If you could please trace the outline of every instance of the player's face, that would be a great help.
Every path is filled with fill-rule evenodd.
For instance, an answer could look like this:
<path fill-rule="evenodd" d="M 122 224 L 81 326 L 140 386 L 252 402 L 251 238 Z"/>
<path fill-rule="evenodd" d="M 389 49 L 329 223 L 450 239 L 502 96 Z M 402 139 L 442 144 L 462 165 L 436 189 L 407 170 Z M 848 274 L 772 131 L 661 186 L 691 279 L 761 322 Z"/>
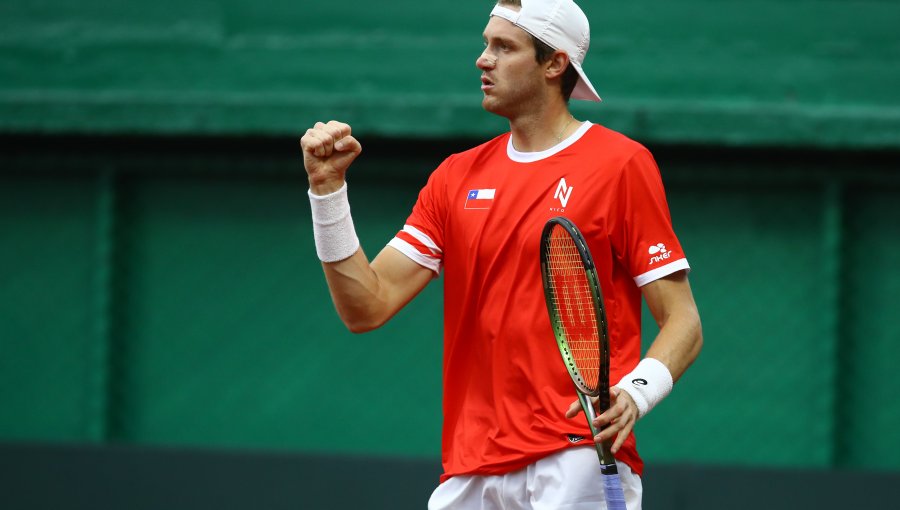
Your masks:
<path fill-rule="evenodd" d="M 542 67 L 536 62 L 534 45 L 531 36 L 526 32 L 505 19 L 495 16 L 490 18 L 484 32 L 485 49 L 476 61 L 476 65 L 482 72 L 481 76 L 483 96 L 482 105 L 485 110 L 508 118 L 512 118 L 529 110 L 532 103 L 541 97 L 541 87 L 546 86 Z"/>

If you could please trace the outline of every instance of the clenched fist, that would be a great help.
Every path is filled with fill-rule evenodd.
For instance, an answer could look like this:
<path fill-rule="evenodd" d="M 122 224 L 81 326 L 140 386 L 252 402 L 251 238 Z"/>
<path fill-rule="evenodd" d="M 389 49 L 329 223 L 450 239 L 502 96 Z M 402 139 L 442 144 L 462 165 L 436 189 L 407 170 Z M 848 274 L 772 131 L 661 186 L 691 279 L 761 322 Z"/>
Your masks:
<path fill-rule="evenodd" d="M 307 172 L 311 190 L 314 194 L 323 195 L 336 191 L 342 187 L 347 169 L 350 165 L 362 151 L 361 145 L 351 134 L 351 127 L 347 124 L 332 120 L 327 123 L 318 122 L 304 134 L 300 141 L 304 159 L 304 165 Z"/>

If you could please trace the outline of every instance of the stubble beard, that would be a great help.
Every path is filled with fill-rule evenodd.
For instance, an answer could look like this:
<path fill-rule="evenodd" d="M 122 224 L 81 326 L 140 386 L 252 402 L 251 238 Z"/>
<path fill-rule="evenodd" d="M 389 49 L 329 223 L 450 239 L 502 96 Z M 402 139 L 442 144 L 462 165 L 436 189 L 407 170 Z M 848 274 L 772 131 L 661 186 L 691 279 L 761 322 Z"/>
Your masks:
<path fill-rule="evenodd" d="M 484 110 L 499 116 L 511 119 L 524 112 L 532 109 L 529 105 L 533 103 L 538 94 L 538 90 L 530 83 L 526 80 L 521 80 L 510 84 L 506 91 L 501 90 L 499 94 L 485 94 L 482 101 L 482 106 Z"/>

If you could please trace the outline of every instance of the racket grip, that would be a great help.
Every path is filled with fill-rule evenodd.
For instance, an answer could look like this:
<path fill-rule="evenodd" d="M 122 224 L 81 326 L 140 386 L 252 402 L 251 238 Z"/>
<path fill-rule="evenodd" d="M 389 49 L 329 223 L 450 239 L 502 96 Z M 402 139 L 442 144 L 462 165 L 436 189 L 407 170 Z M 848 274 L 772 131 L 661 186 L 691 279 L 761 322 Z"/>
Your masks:
<path fill-rule="evenodd" d="M 603 476 L 604 492 L 606 500 L 606 506 L 607 510 L 627 510 L 624 495 L 619 476 L 614 464 L 610 466 L 602 466 Z M 607 472 L 606 467 L 613 468 Z"/>

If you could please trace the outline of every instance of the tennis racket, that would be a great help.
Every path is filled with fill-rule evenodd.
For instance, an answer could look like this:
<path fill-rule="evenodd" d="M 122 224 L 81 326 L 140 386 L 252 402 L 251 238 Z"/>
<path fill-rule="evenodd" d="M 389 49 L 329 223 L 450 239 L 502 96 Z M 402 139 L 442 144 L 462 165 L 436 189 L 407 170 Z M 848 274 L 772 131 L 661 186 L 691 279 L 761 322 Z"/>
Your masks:
<path fill-rule="evenodd" d="M 551 324 L 564 363 L 573 382 L 593 437 L 599 433 L 592 423 L 597 414 L 590 400 L 596 396 L 601 414 L 609 408 L 609 341 L 601 291 L 594 264 L 586 242 L 577 227 L 565 217 L 556 217 L 549 220 L 542 231 L 540 254 L 543 286 Z M 610 451 L 611 439 L 595 445 L 600 461 L 605 496 L 608 510 L 627 510 L 614 457 Z"/>

